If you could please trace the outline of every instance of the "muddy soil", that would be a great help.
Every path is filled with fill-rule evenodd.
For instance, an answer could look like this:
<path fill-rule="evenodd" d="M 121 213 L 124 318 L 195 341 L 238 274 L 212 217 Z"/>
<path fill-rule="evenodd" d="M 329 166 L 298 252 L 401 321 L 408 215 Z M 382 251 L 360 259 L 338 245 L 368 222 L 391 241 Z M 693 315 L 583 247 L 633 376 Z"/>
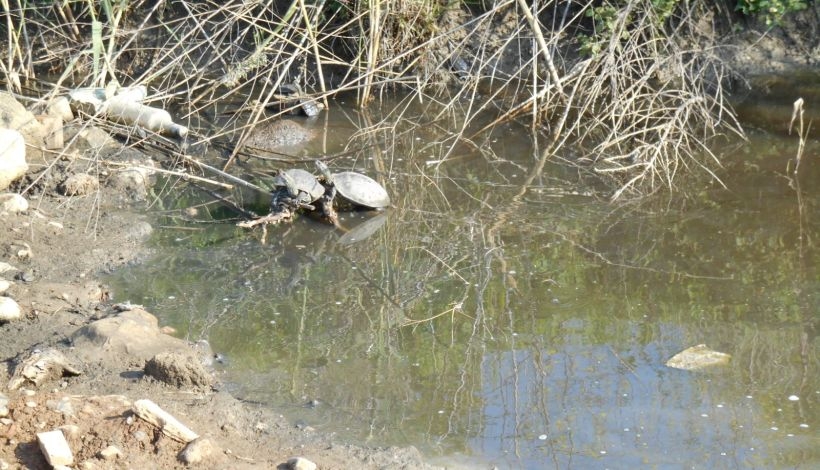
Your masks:
<path fill-rule="evenodd" d="M 333 435 L 308 427 L 298 427 L 268 407 L 240 401 L 220 389 L 220 380 L 207 366 L 208 349 L 165 335 L 153 316 L 133 306 L 116 305 L 117 294 L 98 281 L 99 274 L 139 261 L 147 254 L 145 243 L 153 230 L 140 213 L 140 192 L 107 182 L 103 171 L 99 187 L 84 195 L 62 196 L 60 186 L 69 174 L 89 171 L 76 161 L 52 165 L 49 176 L 33 183 L 46 166 L 33 164 L 27 176 L 11 190 L 30 188 L 26 195 L 31 206 L 25 213 L 0 213 L 0 260 L 14 267 L 0 275 L 12 284 L 4 294 L 19 303 L 23 317 L 0 325 L 0 407 L 0 469 L 51 469 L 38 445 L 37 434 L 58 429 L 65 435 L 74 458 L 71 468 L 289 468 L 288 459 L 302 456 L 323 469 L 431 468 L 415 448 L 367 448 L 338 442 Z M 173 438 L 134 414 L 134 402 L 148 398 L 200 436 L 196 450 Z M 80 374 L 53 372 L 10 388 L 13 377 L 19 378 L 22 360 L 46 350 L 60 352 Z M 121 326 L 127 313 L 148 320 L 131 324 L 132 331 Z M 119 329 L 104 331 L 114 321 Z"/>

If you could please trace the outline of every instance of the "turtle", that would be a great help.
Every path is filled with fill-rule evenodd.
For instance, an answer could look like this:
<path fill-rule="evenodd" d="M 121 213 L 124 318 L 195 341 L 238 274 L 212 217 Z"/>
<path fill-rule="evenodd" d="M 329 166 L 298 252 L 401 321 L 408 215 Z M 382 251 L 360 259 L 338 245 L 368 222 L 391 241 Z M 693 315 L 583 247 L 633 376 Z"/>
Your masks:
<path fill-rule="evenodd" d="M 326 184 L 333 186 L 338 194 L 355 206 L 376 209 L 384 208 L 390 206 L 390 198 L 385 188 L 375 180 L 361 173 L 350 171 L 345 171 L 337 173 L 332 173 L 324 162 L 317 160 L 315 163 L 318 169 L 324 178 Z"/>
<path fill-rule="evenodd" d="M 325 189 L 319 182 L 314 175 L 305 170 L 299 169 L 290 169 L 279 172 L 274 181 L 276 188 L 273 194 L 272 206 L 276 206 L 280 201 L 285 201 L 294 204 L 298 207 L 303 206 L 308 206 L 313 202 L 320 198 L 324 193 Z"/>
<path fill-rule="evenodd" d="M 299 109 L 303 112 L 307 117 L 313 117 L 319 114 L 324 107 L 323 103 L 318 103 L 314 100 L 305 97 L 301 87 L 295 83 L 287 83 L 280 86 L 278 90 L 284 98 L 294 98 L 298 104 L 300 108 L 292 110 L 297 114 Z M 286 105 L 290 105 L 290 103 L 286 103 Z"/>

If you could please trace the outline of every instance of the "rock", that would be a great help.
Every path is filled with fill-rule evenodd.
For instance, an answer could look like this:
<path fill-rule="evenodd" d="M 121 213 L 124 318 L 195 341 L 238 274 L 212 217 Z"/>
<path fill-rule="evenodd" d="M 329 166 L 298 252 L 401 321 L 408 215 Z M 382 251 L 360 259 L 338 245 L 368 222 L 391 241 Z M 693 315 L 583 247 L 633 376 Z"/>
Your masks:
<path fill-rule="evenodd" d="M 98 190 L 100 185 L 97 178 L 91 175 L 83 173 L 75 174 L 67 178 L 59 187 L 61 194 L 68 196 L 80 196 L 89 194 Z"/>
<path fill-rule="evenodd" d="M 689 348 L 677 354 L 667 361 L 666 366 L 684 370 L 699 370 L 720 365 L 726 365 L 732 357 L 728 354 L 711 350 L 704 344 L 700 344 Z"/>
<path fill-rule="evenodd" d="M 106 181 L 107 185 L 117 190 L 130 199 L 138 202 L 146 199 L 148 192 L 149 181 L 141 171 L 134 169 L 126 169 L 112 174 Z"/>
<path fill-rule="evenodd" d="M 0 297 L 0 322 L 6 322 L 20 319 L 22 317 L 22 313 L 20 308 L 16 301 L 8 297 Z"/>
<path fill-rule="evenodd" d="M 11 287 L 11 283 L 8 281 L 4 279 L 0 279 L 0 294 L 4 293 Z"/>
<path fill-rule="evenodd" d="M 77 375 L 81 374 L 81 370 L 69 361 L 62 352 L 54 348 L 50 348 L 41 351 L 37 349 L 30 351 L 25 359 L 19 360 L 15 366 L 9 385 L 9 390 L 15 390 L 25 385 L 32 385 L 36 387 L 52 379 L 66 375 Z"/>
<path fill-rule="evenodd" d="M 37 438 L 41 451 L 50 465 L 54 467 L 62 465 L 69 466 L 74 463 L 74 458 L 71 450 L 63 434 L 60 430 L 54 430 L 48 432 L 38 433 Z"/>
<path fill-rule="evenodd" d="M 145 373 L 153 377 L 162 382 L 181 388 L 210 388 L 213 382 L 212 377 L 202 364 L 200 360 L 192 354 L 188 354 L 177 352 L 164 352 L 155 356 L 148 361 L 144 369 Z"/>
<path fill-rule="evenodd" d="M 64 146 L 63 121 L 61 117 L 46 115 L 37 117 L 43 127 L 45 132 L 44 144 L 46 149 L 54 150 L 57 149 L 62 149 Z"/>
<path fill-rule="evenodd" d="M 294 457 L 287 461 L 288 468 L 292 470 L 316 470 L 317 465 L 311 461 L 305 458 L 301 457 Z"/>
<path fill-rule="evenodd" d="M 9 412 L 8 406 L 9 402 L 9 401 L 8 397 L 4 394 L 0 392 L 0 418 L 4 418 L 8 416 Z"/>
<path fill-rule="evenodd" d="M 215 446 L 211 440 L 206 438 L 197 438 L 190 442 L 186 446 L 179 454 L 179 459 L 183 462 L 189 465 L 198 464 L 203 462 L 212 458 L 216 452 Z"/>
<path fill-rule="evenodd" d="M 72 124 L 64 127 L 64 139 L 69 142 L 74 140 L 72 147 L 81 152 L 90 150 L 95 153 L 105 149 L 114 148 L 118 147 L 117 141 L 110 135 L 102 129 L 95 127 L 89 127 L 86 125 Z"/>
<path fill-rule="evenodd" d="M 86 361 L 98 360 L 113 367 L 119 367 L 124 360 L 129 362 L 146 361 L 162 352 L 169 351 L 190 352 L 190 346 L 186 341 L 161 334 L 156 317 L 140 308 L 135 308 L 94 322 L 77 330 L 71 336 L 78 357 Z"/>
<path fill-rule="evenodd" d="M 27 211 L 29 206 L 28 201 L 21 195 L 14 193 L 5 193 L 0 195 L 0 212 L 19 213 Z"/>
<path fill-rule="evenodd" d="M 49 116 L 58 117 L 64 122 L 70 121 L 75 118 L 71 109 L 70 103 L 67 97 L 61 96 L 63 97 L 58 97 L 49 102 L 46 108 L 46 112 Z"/>
<path fill-rule="evenodd" d="M 306 145 L 317 136 L 317 132 L 313 129 L 305 126 L 293 120 L 287 119 L 280 119 L 256 125 L 244 144 L 245 146 L 268 151 L 279 151 L 283 149 L 289 149 Z"/>
<path fill-rule="evenodd" d="M 85 114 L 93 116 L 101 110 L 106 97 L 105 89 L 97 87 L 87 87 L 70 90 L 68 97 L 70 106 L 76 114 Z"/>
<path fill-rule="evenodd" d="M 80 437 L 80 429 L 77 425 L 67 424 L 59 427 L 58 429 L 63 433 L 66 438 L 70 439 Z"/>
<path fill-rule="evenodd" d="M 0 190 L 6 189 L 12 182 L 25 174 L 28 169 L 28 165 L 26 161 L 26 155 L 25 140 L 21 133 L 10 129 L 0 128 Z"/>
<path fill-rule="evenodd" d="M 0 128 L 12 129 L 17 131 L 23 136 L 24 140 L 28 145 L 26 149 L 27 158 L 32 161 L 41 161 L 45 160 L 42 149 L 45 141 L 46 133 L 43 127 L 37 120 L 34 115 L 23 107 L 11 94 L 0 92 Z M 6 140 L 0 138 L 0 143 Z"/>
<path fill-rule="evenodd" d="M 198 435 L 171 415 L 160 408 L 157 404 L 150 400 L 145 399 L 134 401 L 133 410 L 135 414 L 144 420 L 157 427 L 165 434 L 173 439 L 183 443 L 188 443 L 198 438 Z"/>
<path fill-rule="evenodd" d="M 122 457 L 123 453 L 117 446 L 110 445 L 98 453 L 99 457 L 107 461 L 112 461 Z"/>
<path fill-rule="evenodd" d="M 3 274 L 9 272 L 15 272 L 20 271 L 16 267 L 9 264 L 5 262 L 0 261 L 0 274 Z"/>

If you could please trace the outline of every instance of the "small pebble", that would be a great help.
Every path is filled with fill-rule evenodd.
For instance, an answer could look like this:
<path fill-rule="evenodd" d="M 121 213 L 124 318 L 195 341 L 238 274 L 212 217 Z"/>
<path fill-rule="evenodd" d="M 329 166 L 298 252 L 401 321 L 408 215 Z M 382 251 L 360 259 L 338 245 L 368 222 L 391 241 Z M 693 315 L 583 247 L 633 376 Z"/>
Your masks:
<path fill-rule="evenodd" d="M 115 446 L 111 445 L 104 449 L 99 452 L 99 456 L 104 460 L 108 461 L 115 460 L 122 457 L 122 451 Z"/>
<path fill-rule="evenodd" d="M 798 396 L 794 395 L 790 395 L 788 398 L 789 401 L 799 401 L 800 398 Z"/>

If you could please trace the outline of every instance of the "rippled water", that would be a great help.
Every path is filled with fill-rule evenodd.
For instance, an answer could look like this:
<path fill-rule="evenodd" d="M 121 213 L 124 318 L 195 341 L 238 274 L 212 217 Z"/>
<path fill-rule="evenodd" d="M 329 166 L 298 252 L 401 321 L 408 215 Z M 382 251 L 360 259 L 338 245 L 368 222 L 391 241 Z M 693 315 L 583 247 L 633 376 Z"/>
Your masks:
<path fill-rule="evenodd" d="M 772 123 L 778 133 L 751 130 L 749 142 L 725 143 L 719 153 L 726 167 L 719 173 L 729 189 L 712 184 L 689 196 L 658 196 L 613 205 L 600 197 L 581 172 L 542 155 L 525 128 L 509 125 L 442 155 L 454 131 L 446 121 L 419 127 L 391 121 L 386 110 L 382 130 L 354 139 L 354 151 L 330 166 L 362 171 L 383 181 L 396 205 L 385 213 L 347 213 L 343 224 L 354 232 L 345 234 L 305 217 L 285 226 L 270 227 L 263 245 L 261 230 L 247 231 L 223 220 L 231 213 L 215 203 L 199 207 L 193 223 L 182 217 L 183 210 L 209 198 L 191 187 L 164 196 L 165 210 L 157 210 L 156 258 L 115 274 L 111 281 L 118 299 L 139 302 L 191 339 L 207 338 L 224 358 L 223 377 L 237 396 L 282 409 L 293 421 L 340 434 L 340 440 L 418 446 L 429 455 L 475 467 L 526 468 L 812 468 L 820 466 L 820 395 L 818 323 L 820 316 L 818 140 L 810 140 L 797 186 L 785 168 L 797 150 L 797 138 L 781 132 L 786 123 Z M 339 152 L 370 117 L 337 107 L 312 124 L 324 134 L 318 143 L 304 150 L 305 155 Z M 705 374 L 669 369 L 663 364 L 678 351 L 700 343 L 732 355 L 731 364 Z"/>

